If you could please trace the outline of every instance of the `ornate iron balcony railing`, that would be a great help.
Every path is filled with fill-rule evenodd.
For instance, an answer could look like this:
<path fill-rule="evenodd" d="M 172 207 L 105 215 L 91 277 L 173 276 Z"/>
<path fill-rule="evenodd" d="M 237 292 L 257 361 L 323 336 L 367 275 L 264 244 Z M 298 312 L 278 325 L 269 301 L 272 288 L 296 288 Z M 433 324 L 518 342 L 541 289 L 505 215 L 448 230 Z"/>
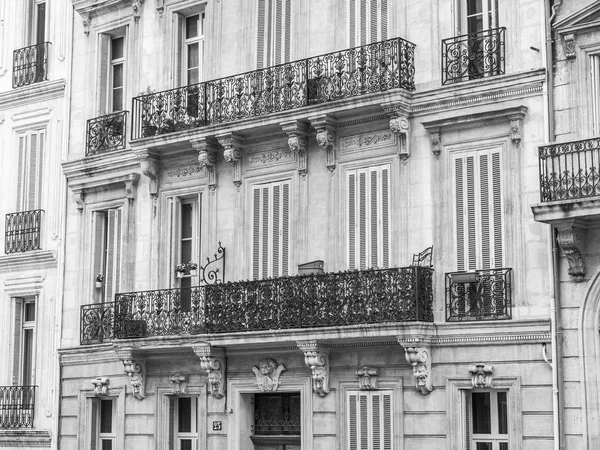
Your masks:
<path fill-rule="evenodd" d="M 584 140 L 543 146 L 539 147 L 540 194 L 542 202 L 584 198 L 600 196 L 600 137 Z"/>
<path fill-rule="evenodd" d="M 40 237 L 41 233 L 41 225 L 43 210 L 33 210 L 29 211 L 7 214 L 5 222 L 5 252 L 6 254 L 40 249 L 41 241 Z"/>
<path fill-rule="evenodd" d="M 122 111 L 87 120 L 86 145 L 86 156 L 95 155 L 125 148 L 126 142 L 126 120 L 128 111 Z"/>
<path fill-rule="evenodd" d="M 13 54 L 13 80 L 12 84 L 13 88 L 24 86 L 39 82 L 48 80 L 48 58 L 50 42 L 42 43 L 14 50 Z"/>
<path fill-rule="evenodd" d="M 504 74 L 505 70 L 505 27 L 501 27 L 449 38 L 442 40 L 442 84 L 452 83 Z"/>
<path fill-rule="evenodd" d="M 0 428 L 32 428 L 34 425 L 35 395 L 37 386 L 0 386 Z"/>
<path fill-rule="evenodd" d="M 479 270 L 474 272 L 464 272 L 446 273 L 446 321 L 473 321 L 507 319 L 511 319 L 512 297 L 512 269 L 508 268 Z"/>
<path fill-rule="evenodd" d="M 80 341 L 82 345 L 102 343 L 111 341 L 114 337 L 114 302 L 107 302 L 105 303 L 99 303 L 84 305 L 81 306 L 81 312 Z"/>
<path fill-rule="evenodd" d="M 133 99 L 133 118 L 132 135 L 133 139 L 175 132 L 186 129 L 228 122 L 294 109 L 299 107 L 390 90 L 396 88 L 414 91 L 414 45 L 400 37 L 360 47 L 349 49 L 192 85 L 140 96 Z"/>

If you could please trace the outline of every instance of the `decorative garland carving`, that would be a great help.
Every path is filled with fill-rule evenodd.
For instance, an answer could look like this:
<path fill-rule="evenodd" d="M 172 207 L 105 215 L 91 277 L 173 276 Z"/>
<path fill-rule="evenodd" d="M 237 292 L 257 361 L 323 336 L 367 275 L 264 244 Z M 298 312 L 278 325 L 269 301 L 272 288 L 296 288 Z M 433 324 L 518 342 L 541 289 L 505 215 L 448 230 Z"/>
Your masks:
<path fill-rule="evenodd" d="M 201 139 L 192 141 L 191 142 L 192 147 L 198 151 L 198 159 L 200 166 L 205 169 L 208 175 L 208 185 L 210 190 L 213 191 L 216 189 L 216 173 L 215 168 L 217 160 L 217 149 L 218 143 L 214 138 L 206 137 Z"/>
<path fill-rule="evenodd" d="M 298 167 L 298 171 L 301 176 L 305 177 L 308 169 L 307 162 L 308 139 L 307 138 L 308 133 L 307 128 L 307 124 L 297 120 L 281 123 L 282 130 L 287 133 L 289 137 L 288 140 L 288 144 L 290 149 L 297 158 Z"/>
<path fill-rule="evenodd" d="M 94 394 L 99 397 L 107 395 L 108 391 L 109 378 L 105 377 L 98 377 L 91 381 L 91 383 L 94 387 Z"/>
<path fill-rule="evenodd" d="M 243 141 L 237 134 L 233 133 L 217 136 L 218 141 L 224 148 L 224 154 L 223 154 L 225 161 L 232 164 L 233 168 L 233 181 L 236 187 L 239 189 L 241 185 L 241 158 L 242 154 L 241 147 Z"/>
<path fill-rule="evenodd" d="M 331 173 L 334 172 L 336 165 L 335 147 L 337 122 L 334 118 L 328 115 L 326 115 L 310 119 L 312 126 L 316 129 L 317 133 L 316 136 L 317 144 L 325 149 L 326 153 L 326 166 Z"/>
<path fill-rule="evenodd" d="M 287 369 L 281 364 L 278 365 L 275 360 L 268 358 L 269 359 L 264 359 L 259 362 L 259 367 L 253 366 L 252 369 L 256 376 L 257 385 L 260 391 L 275 391 L 278 389 L 280 373 Z"/>
<path fill-rule="evenodd" d="M 576 47 L 575 34 L 571 33 L 563 35 L 563 47 L 565 55 L 567 59 L 571 59 L 575 58 L 576 54 Z"/>
<path fill-rule="evenodd" d="M 441 133 L 439 128 L 435 131 L 430 132 L 430 140 L 431 148 L 432 152 L 437 159 L 441 153 Z"/>
<path fill-rule="evenodd" d="M 319 345 L 313 341 L 309 342 L 302 342 L 297 344 L 299 349 L 303 351 L 305 358 L 305 364 L 311 369 L 313 384 L 313 391 L 323 398 L 330 392 L 329 383 L 330 366 L 329 361 L 329 350 Z"/>
<path fill-rule="evenodd" d="M 206 371 L 208 375 L 208 393 L 219 399 L 225 396 L 225 385 L 226 381 L 225 374 L 226 368 L 224 350 L 208 346 L 202 346 L 193 348 L 194 352 L 199 357 L 202 370 Z"/>
<path fill-rule="evenodd" d="M 586 271 L 585 261 L 580 250 L 583 245 L 584 235 L 583 231 L 573 226 L 564 226 L 557 228 L 558 235 L 557 240 L 560 247 L 567 259 L 569 267 L 568 272 L 575 282 L 583 282 Z"/>
<path fill-rule="evenodd" d="M 263 152 L 255 154 L 249 155 L 248 160 L 249 165 L 263 164 L 267 164 L 269 163 L 274 164 L 284 160 L 293 159 L 294 155 L 291 150 L 287 149 L 286 150 L 282 150 L 270 152 Z"/>
<path fill-rule="evenodd" d="M 178 177 L 176 178 L 190 176 L 196 173 L 201 173 L 203 168 L 199 165 L 195 165 L 193 166 L 183 167 L 167 171 L 166 174 L 167 177 Z"/>
<path fill-rule="evenodd" d="M 493 378 L 493 366 L 488 366 L 483 363 L 479 363 L 470 366 L 468 370 L 471 375 L 473 388 L 492 388 Z"/>
<path fill-rule="evenodd" d="M 145 381 L 146 373 L 145 362 L 142 360 L 123 360 L 124 370 L 129 377 L 133 392 L 133 395 L 136 399 L 141 400 L 145 397 Z"/>
<path fill-rule="evenodd" d="M 174 395 L 178 395 L 185 394 L 187 386 L 188 378 L 188 374 L 182 373 L 178 373 L 169 377 L 169 381 L 171 382 L 172 391 Z"/>
<path fill-rule="evenodd" d="M 379 373 L 379 368 L 372 368 L 367 366 L 363 366 L 355 371 L 359 378 L 359 388 L 362 390 L 372 390 L 377 389 L 377 380 Z"/>
<path fill-rule="evenodd" d="M 404 346 L 406 361 L 412 365 L 415 379 L 416 382 L 415 387 L 421 394 L 425 395 L 429 393 L 433 390 L 432 384 L 431 367 L 430 351 L 428 347 L 420 347 Z"/>

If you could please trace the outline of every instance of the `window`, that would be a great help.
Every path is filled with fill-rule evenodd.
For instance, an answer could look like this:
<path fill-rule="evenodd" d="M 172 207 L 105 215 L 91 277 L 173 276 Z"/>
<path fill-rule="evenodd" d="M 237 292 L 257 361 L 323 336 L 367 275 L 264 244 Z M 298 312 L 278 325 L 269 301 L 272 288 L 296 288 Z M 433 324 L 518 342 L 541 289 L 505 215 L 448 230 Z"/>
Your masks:
<path fill-rule="evenodd" d="M 124 89 L 124 63 L 125 59 L 124 46 L 124 37 L 111 38 L 111 72 L 110 81 L 111 85 L 110 102 L 111 108 L 113 112 L 119 111 L 123 111 Z"/>
<path fill-rule="evenodd" d="M 348 268 L 361 270 L 371 267 L 378 267 L 385 268 L 389 267 L 389 194 L 390 190 L 389 183 L 390 165 L 380 165 L 359 169 L 346 171 L 347 195 L 347 222 L 348 244 Z"/>
<path fill-rule="evenodd" d="M 127 49 L 125 28 L 124 28 L 107 33 L 103 33 L 99 35 L 100 43 L 100 60 L 99 64 L 100 68 L 99 87 L 98 91 L 99 95 L 99 114 L 102 115 L 124 110 L 126 94 L 125 90 Z"/>
<path fill-rule="evenodd" d="M 19 153 L 18 157 L 17 204 L 17 210 L 20 212 L 40 209 L 41 205 L 41 190 L 43 163 L 45 136 L 45 129 L 39 129 L 23 133 L 18 135 L 18 149 Z"/>
<path fill-rule="evenodd" d="M 590 55 L 590 69 L 591 91 L 591 119 L 592 121 L 591 132 L 593 136 L 600 136 L 600 54 Z"/>
<path fill-rule="evenodd" d="M 169 413 L 168 436 L 168 450 L 192 450 L 197 448 L 198 432 L 197 423 L 198 397 L 179 397 L 169 396 Z"/>
<path fill-rule="evenodd" d="M 350 0 L 349 5 L 349 25 L 350 47 L 361 46 L 387 39 L 387 24 L 388 0 Z"/>
<path fill-rule="evenodd" d="M 112 399 L 103 399 L 93 398 L 91 402 L 91 450 L 114 450 L 116 438 L 115 413 L 115 401 Z"/>
<path fill-rule="evenodd" d="M 119 291 L 120 285 L 121 268 L 122 246 L 122 208 L 113 208 L 108 210 L 94 211 L 92 216 L 93 222 L 93 279 L 91 280 L 94 291 L 94 302 L 108 302 L 113 301 L 114 294 Z M 100 280 L 99 284 L 95 283 Z"/>
<path fill-rule="evenodd" d="M 204 48 L 204 31 L 205 15 L 203 11 L 202 13 L 185 17 L 184 58 L 185 63 L 184 68 L 184 76 L 185 84 L 188 85 L 199 83 L 201 81 L 202 69 L 201 65 L 203 60 Z"/>
<path fill-rule="evenodd" d="M 36 299 L 32 297 L 15 298 L 15 321 L 13 345 L 13 377 L 12 381 L 14 385 L 25 386 L 31 386 L 35 385 L 35 347 L 36 315 Z"/>
<path fill-rule="evenodd" d="M 498 0 L 466 0 L 464 17 L 465 25 L 465 33 L 470 34 L 498 27 Z"/>
<path fill-rule="evenodd" d="M 455 219 L 457 262 L 458 271 L 495 268 L 503 267 L 503 203 L 501 176 L 501 153 L 499 148 L 492 149 L 458 153 L 453 156 L 455 190 Z"/>
<path fill-rule="evenodd" d="M 467 449 L 480 450 L 508 450 L 508 416 L 507 391 L 467 391 L 465 394 L 467 398 L 466 419 L 465 419 L 467 435 Z"/>
<path fill-rule="evenodd" d="M 494 33 L 482 33 L 483 31 L 498 28 L 498 0 L 465 0 L 462 29 L 469 35 L 468 50 L 470 54 L 468 65 L 468 79 L 475 79 L 487 76 L 497 75 L 503 72 L 503 66 L 502 37 Z"/>
<path fill-rule="evenodd" d="M 258 0 L 258 30 L 257 53 L 257 68 L 263 68 L 272 66 L 290 61 L 290 45 L 291 23 L 292 12 L 291 8 L 292 0 Z"/>
<path fill-rule="evenodd" d="M 46 0 L 33 0 L 30 6 L 31 10 L 30 15 L 30 26 L 29 30 L 31 46 L 32 45 L 45 43 L 45 37 L 46 5 Z"/>
<path fill-rule="evenodd" d="M 252 273 L 253 279 L 285 276 L 289 274 L 289 241 L 290 221 L 289 212 L 290 182 L 289 180 L 253 186 L 252 190 L 253 194 L 253 252 Z"/>
<path fill-rule="evenodd" d="M 172 197 L 168 199 L 170 213 L 169 214 L 169 227 L 171 234 L 171 257 L 170 255 L 172 273 L 177 276 L 173 282 L 174 287 L 188 288 L 192 286 L 195 281 L 190 273 L 188 263 L 192 262 L 199 263 L 200 245 L 200 217 L 201 195 L 197 194 L 192 196 L 180 197 Z M 177 272 L 177 266 L 183 266 L 185 272 Z"/>
<path fill-rule="evenodd" d="M 392 439 L 393 433 L 392 410 L 392 391 L 350 391 L 347 398 L 348 404 L 348 420 L 347 425 L 349 432 L 349 450 L 393 450 Z"/>

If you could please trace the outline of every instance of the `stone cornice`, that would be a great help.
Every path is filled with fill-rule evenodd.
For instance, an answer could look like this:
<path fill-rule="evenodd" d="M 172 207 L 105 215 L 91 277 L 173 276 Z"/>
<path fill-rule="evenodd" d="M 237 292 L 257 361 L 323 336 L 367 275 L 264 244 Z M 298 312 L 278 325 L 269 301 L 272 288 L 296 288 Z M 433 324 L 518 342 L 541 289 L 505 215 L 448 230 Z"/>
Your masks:
<path fill-rule="evenodd" d="M 0 111 L 16 108 L 25 105 L 34 103 L 38 104 L 42 102 L 63 97 L 64 96 L 66 83 L 65 78 L 51 81 L 36 83 L 9 91 L 0 93 Z"/>
<path fill-rule="evenodd" d="M 49 430 L 38 430 L 22 428 L 13 429 L 7 428 L 9 429 L 0 429 L 0 442 L 2 447 L 27 448 L 49 448 L 51 444 L 51 435 Z"/>
<path fill-rule="evenodd" d="M 600 227 L 600 204 L 597 197 L 594 198 L 574 199 L 560 200 L 535 204 L 530 206 L 532 210 L 535 221 L 550 224 L 554 226 L 573 225 L 583 229 Z"/>
<path fill-rule="evenodd" d="M 593 2 L 588 5 L 574 12 L 568 16 L 560 20 L 555 22 L 553 28 L 561 35 L 585 30 L 589 28 L 600 28 L 600 18 L 593 18 L 600 13 L 600 4 L 597 2 Z"/>
<path fill-rule="evenodd" d="M 509 117 L 518 116 L 522 119 L 525 115 L 528 108 L 524 106 L 517 106 L 515 107 L 511 107 L 499 109 L 495 108 L 479 112 L 467 112 L 464 114 L 453 114 L 452 116 L 421 123 L 428 131 L 431 131 L 468 123 L 476 123 L 494 119 L 504 119 L 509 120 Z"/>
<path fill-rule="evenodd" d="M 0 256 L 0 273 L 20 272 L 26 270 L 38 270 L 58 267 L 56 255 L 53 251 L 47 250 L 35 250 L 28 252 L 22 252 Z"/>

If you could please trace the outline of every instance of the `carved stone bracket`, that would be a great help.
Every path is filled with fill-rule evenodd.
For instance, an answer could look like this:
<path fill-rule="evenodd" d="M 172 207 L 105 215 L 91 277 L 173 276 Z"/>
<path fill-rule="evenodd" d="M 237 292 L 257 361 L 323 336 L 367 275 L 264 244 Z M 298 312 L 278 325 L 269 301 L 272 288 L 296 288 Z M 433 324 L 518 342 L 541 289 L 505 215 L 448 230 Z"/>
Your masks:
<path fill-rule="evenodd" d="M 169 381 L 171 382 L 172 391 L 174 395 L 178 395 L 185 394 L 187 386 L 188 378 L 188 374 L 184 373 L 178 373 L 169 377 Z"/>
<path fill-rule="evenodd" d="M 243 141 L 240 136 L 234 133 L 230 133 L 222 135 L 216 137 L 218 141 L 224 149 L 223 155 L 226 162 L 231 163 L 233 167 L 233 181 L 236 187 L 239 189 L 241 185 L 241 162 L 242 152 L 241 148 Z"/>
<path fill-rule="evenodd" d="M 307 164 L 308 156 L 308 127 L 306 123 L 298 120 L 291 120 L 293 121 L 284 122 L 280 124 L 284 132 L 288 133 L 288 144 L 290 149 L 296 157 L 298 166 L 298 171 L 302 178 L 306 176 L 308 168 Z"/>
<path fill-rule="evenodd" d="M 471 365 L 468 370 L 471 375 L 473 388 L 492 388 L 493 378 L 493 366 L 486 365 L 482 363 L 476 363 L 478 364 Z"/>
<path fill-rule="evenodd" d="M 563 35 L 563 48 L 565 55 L 567 59 L 571 59 L 575 58 L 576 54 L 576 42 L 574 33 L 573 33 Z"/>
<path fill-rule="evenodd" d="M 390 129 L 398 138 L 398 148 L 399 146 L 398 155 L 405 165 L 410 154 L 410 129 L 409 120 L 404 108 L 400 105 L 390 105 L 388 106 L 383 106 L 384 110 L 390 119 L 389 125 Z"/>
<path fill-rule="evenodd" d="M 144 0 L 132 0 L 131 4 L 132 6 L 132 14 L 134 19 L 136 23 L 139 22 L 140 17 L 141 15 L 141 11 L 142 5 Z"/>
<path fill-rule="evenodd" d="M 308 341 L 306 342 L 298 342 L 297 344 L 299 349 L 304 353 L 306 365 L 309 367 L 312 373 L 313 387 L 313 391 L 323 398 L 330 392 L 329 383 L 330 370 L 329 357 L 329 349 L 321 345 L 314 341 Z"/>
<path fill-rule="evenodd" d="M 128 179 L 124 180 L 126 197 L 131 205 L 133 203 L 136 197 L 137 190 L 137 186 L 139 179 L 139 174 L 132 174 Z"/>
<path fill-rule="evenodd" d="M 358 369 L 357 369 L 356 373 L 359 378 L 359 388 L 362 390 L 372 390 L 377 389 L 377 380 L 379 373 L 379 368 L 373 368 L 366 366 L 364 366 Z"/>
<path fill-rule="evenodd" d="M 198 160 L 201 166 L 207 171 L 208 179 L 208 185 L 210 190 L 213 191 L 216 189 L 216 173 L 215 168 L 217 160 L 217 155 L 218 143 L 216 139 L 208 137 L 192 141 L 191 142 L 192 147 L 198 151 Z"/>
<path fill-rule="evenodd" d="M 430 138 L 431 150 L 435 157 L 438 158 L 441 152 L 442 141 L 441 136 L 441 132 L 439 128 L 435 130 L 430 131 Z"/>
<path fill-rule="evenodd" d="M 268 359 L 264 359 L 259 362 L 259 367 L 253 366 L 252 370 L 255 374 L 258 388 L 262 391 L 276 391 L 278 387 L 280 374 L 286 369 L 282 364 L 278 365 L 276 361 L 270 358 Z"/>
<path fill-rule="evenodd" d="M 558 234 L 557 239 L 558 243 L 566 258 L 569 265 L 568 272 L 575 282 L 582 282 L 586 273 L 585 261 L 580 250 L 584 245 L 584 231 L 574 226 L 561 226 L 556 228 Z"/>
<path fill-rule="evenodd" d="M 97 396 L 106 396 L 108 390 L 109 378 L 105 377 L 98 377 L 91 381 L 91 383 L 94 387 L 94 394 Z"/>
<path fill-rule="evenodd" d="M 431 362 L 429 341 L 418 338 L 414 339 L 399 339 L 399 342 L 403 347 L 405 351 L 405 357 L 408 363 L 412 365 L 415 381 L 415 387 L 421 394 L 425 395 L 433 391 L 431 369 Z"/>
<path fill-rule="evenodd" d="M 326 153 L 326 166 L 331 173 L 334 172 L 336 165 L 336 153 L 335 149 L 337 121 L 330 115 L 325 115 L 312 118 L 309 119 L 312 125 L 317 131 L 316 136 L 317 144 L 325 149 Z"/>
<path fill-rule="evenodd" d="M 89 15 L 85 15 L 83 16 L 82 17 L 82 21 L 84 33 L 87 36 L 85 37 L 89 37 L 90 32 L 91 20 L 91 16 Z"/>
<path fill-rule="evenodd" d="M 149 178 L 149 192 L 152 197 L 156 197 L 158 194 L 158 177 L 160 170 L 160 161 L 158 156 L 154 156 L 146 152 L 144 152 L 137 155 L 140 165 L 143 174 Z"/>
<path fill-rule="evenodd" d="M 523 115 L 510 115 L 508 116 L 510 123 L 510 138 L 513 143 L 514 147 L 520 147 L 521 139 L 521 135 L 522 121 Z"/>
<path fill-rule="evenodd" d="M 164 0 L 157 0 L 156 3 L 156 9 L 159 14 L 160 17 L 162 18 L 164 10 Z"/>
<path fill-rule="evenodd" d="M 74 192 L 76 204 L 77 204 L 77 209 L 81 214 L 85 206 L 85 194 L 83 190 L 78 190 Z"/>
<path fill-rule="evenodd" d="M 202 370 L 206 371 L 208 375 L 208 393 L 219 399 L 223 397 L 225 393 L 226 373 L 225 354 L 223 349 L 216 348 L 208 346 L 202 346 L 193 348 L 195 354 L 199 357 Z"/>

